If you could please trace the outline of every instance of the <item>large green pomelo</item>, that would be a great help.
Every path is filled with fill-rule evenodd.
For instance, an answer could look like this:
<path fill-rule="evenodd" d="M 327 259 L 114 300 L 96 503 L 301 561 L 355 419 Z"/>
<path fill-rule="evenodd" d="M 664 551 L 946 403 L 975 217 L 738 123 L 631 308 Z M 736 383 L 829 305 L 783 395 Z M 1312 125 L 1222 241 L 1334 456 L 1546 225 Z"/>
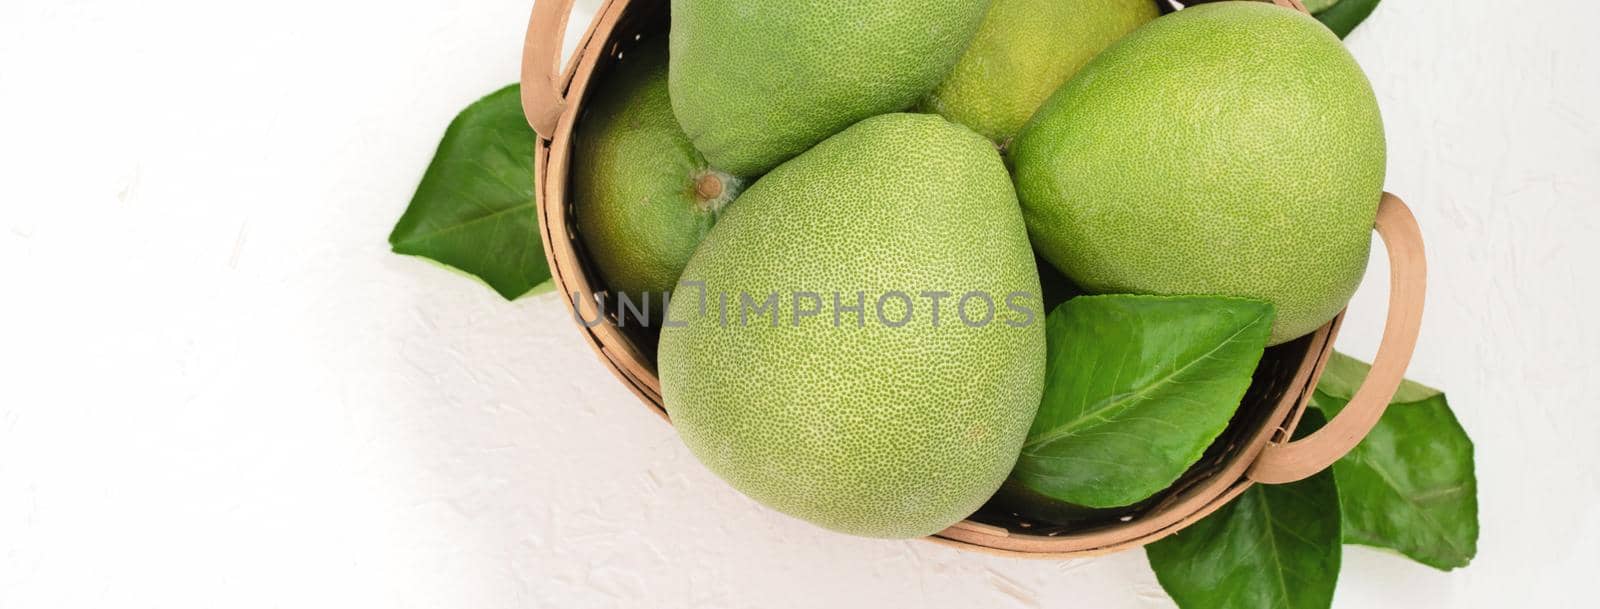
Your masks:
<path fill-rule="evenodd" d="M 710 167 L 674 120 L 668 97 L 666 39 L 658 36 L 629 50 L 587 99 L 574 136 L 572 186 L 578 232 L 606 285 L 614 292 L 627 294 L 635 304 L 649 298 L 652 316 L 659 316 L 662 292 L 671 291 L 699 240 L 709 231 L 719 210 L 736 196 L 742 181 Z"/>
<path fill-rule="evenodd" d="M 1362 71 L 1334 34 L 1308 15 L 1259 2 L 1225 2 L 1196 6 L 1159 18 L 1105 51 L 1047 101 L 1014 142 L 1011 159 L 1031 238 L 1042 255 L 1081 287 L 1094 292 L 1230 295 L 1271 301 L 1278 312 L 1270 343 L 1278 344 L 1310 332 L 1333 317 L 1348 301 L 1364 273 L 1385 170 L 1385 144 L 1377 102 Z"/>
<path fill-rule="evenodd" d="M 703 463 L 742 492 L 773 508 L 834 530 L 872 537 L 905 538 L 935 533 L 975 511 L 998 488 L 1014 464 L 1041 397 L 1045 348 L 1039 280 L 1009 177 L 994 147 L 981 136 L 933 115 L 891 114 L 864 120 L 765 175 L 728 208 L 692 257 L 670 307 L 657 358 L 666 408 L 685 443 Z M 759 305 L 776 293 L 775 313 L 754 313 L 741 296 Z M 924 296 L 923 292 L 949 292 L 947 297 Z M 703 280 L 704 292 L 688 285 Z"/>
<path fill-rule="evenodd" d="M 921 107 L 969 127 L 999 144 L 1009 142 L 1044 101 L 1057 89 L 1101 51 L 1159 14 L 1156 4 L 1150 0 L 994 0 L 975 37 L 944 81 L 924 99 Z"/>
<path fill-rule="evenodd" d="M 670 79 L 673 109 L 688 135 L 713 165 L 739 176 L 757 176 L 861 119 L 908 108 L 943 79 L 977 29 L 989 0 L 672 0 Z"/>

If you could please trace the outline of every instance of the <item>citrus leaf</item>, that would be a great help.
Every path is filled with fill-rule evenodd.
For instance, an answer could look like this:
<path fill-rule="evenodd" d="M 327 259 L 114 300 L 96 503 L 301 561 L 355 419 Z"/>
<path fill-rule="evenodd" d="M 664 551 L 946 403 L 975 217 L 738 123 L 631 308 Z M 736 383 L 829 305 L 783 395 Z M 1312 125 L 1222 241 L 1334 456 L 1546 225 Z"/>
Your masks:
<path fill-rule="evenodd" d="M 517 298 L 550 279 L 537 224 L 534 193 L 533 156 L 535 137 L 522 112 L 518 85 L 511 85 L 482 98 L 458 115 L 449 126 L 409 206 L 388 237 L 394 252 L 428 258 L 478 277 L 508 300 Z"/>
<path fill-rule="evenodd" d="M 1339 503 L 1340 490 L 1331 472 L 1324 471 L 1302 481 L 1284 485 L 1255 485 L 1209 516 L 1171 536 L 1146 546 L 1147 558 L 1161 585 L 1181 609 L 1325 609 L 1331 605 L 1341 561 Z"/>
<path fill-rule="evenodd" d="M 1331 354 L 1318 383 L 1316 390 L 1331 396 L 1346 401 L 1352 398 L 1370 370 L 1370 364 L 1336 351 Z M 1390 402 L 1411 402 L 1422 401 L 1442 393 L 1438 390 L 1407 379 L 1402 382 Z"/>
<path fill-rule="evenodd" d="M 1168 487 L 1191 465 L 1226 426 L 1246 390 L 1269 337 L 1274 315 L 1269 303 L 1236 298 L 1108 295 L 1071 298 L 1048 315 L 1046 387 L 1039 411 L 1029 432 L 1011 479 L 1034 492 L 1063 502 L 1098 508 L 1130 505 Z"/>
<path fill-rule="evenodd" d="M 1475 555 L 1479 528 L 1473 444 L 1451 411 L 1443 393 L 1408 381 L 1364 440 L 1332 468 L 1340 486 L 1345 542 L 1395 550 L 1422 563 L 1444 571 L 1467 565 Z M 1311 403 L 1331 419 L 1344 407 L 1369 366 L 1359 361 L 1337 353 L 1331 359 Z M 1327 372 L 1337 372 L 1331 380 Z"/>
<path fill-rule="evenodd" d="M 1319 11 L 1312 9 L 1315 13 L 1315 17 L 1341 38 L 1345 37 L 1370 15 L 1374 10 L 1381 0 L 1339 0 L 1330 6 Z"/>

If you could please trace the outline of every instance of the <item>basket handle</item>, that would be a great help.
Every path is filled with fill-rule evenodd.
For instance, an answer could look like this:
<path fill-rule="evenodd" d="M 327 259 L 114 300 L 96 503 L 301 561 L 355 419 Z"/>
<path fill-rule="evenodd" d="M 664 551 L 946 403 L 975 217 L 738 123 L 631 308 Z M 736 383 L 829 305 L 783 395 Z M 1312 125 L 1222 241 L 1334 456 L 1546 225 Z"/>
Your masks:
<path fill-rule="evenodd" d="M 1419 334 L 1426 282 L 1426 266 L 1421 233 L 1413 214 L 1398 197 L 1384 192 L 1377 214 L 1375 229 L 1385 243 L 1390 265 L 1390 302 L 1381 342 L 1369 374 L 1346 406 L 1321 429 L 1298 441 L 1268 444 L 1247 473 L 1247 477 L 1257 482 L 1273 484 L 1293 482 L 1310 476 L 1328 467 L 1356 446 L 1379 420 L 1402 381 Z"/>
<path fill-rule="evenodd" d="M 539 0 L 534 5 L 526 35 L 521 66 L 521 101 L 527 121 L 537 134 L 545 140 L 552 139 L 558 121 L 567 104 L 559 85 L 561 43 L 575 0 Z"/>

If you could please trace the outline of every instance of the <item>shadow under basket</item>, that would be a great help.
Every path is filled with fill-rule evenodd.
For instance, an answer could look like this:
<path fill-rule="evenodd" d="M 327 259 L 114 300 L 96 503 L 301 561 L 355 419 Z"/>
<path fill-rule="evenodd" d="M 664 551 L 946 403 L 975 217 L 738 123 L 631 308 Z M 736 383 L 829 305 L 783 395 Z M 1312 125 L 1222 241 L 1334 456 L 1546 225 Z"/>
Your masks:
<path fill-rule="evenodd" d="M 1400 382 L 1414 347 L 1421 318 L 1426 271 L 1420 232 L 1411 213 L 1398 198 L 1385 192 L 1374 227 L 1388 248 L 1391 276 L 1390 299 L 1383 337 L 1370 374 L 1345 409 L 1318 432 L 1288 443 L 1332 349 L 1343 313 L 1310 335 L 1267 349 L 1238 411 L 1221 437 L 1172 487 L 1133 507 L 1100 511 L 1089 519 L 1062 523 L 1027 518 L 991 503 L 963 521 L 927 539 L 938 543 L 995 554 L 1045 558 L 1092 556 L 1141 546 L 1171 534 L 1208 515 L 1256 483 L 1287 483 L 1323 470 L 1356 445 L 1376 423 Z M 539 0 L 532 11 L 523 58 L 522 95 L 524 110 L 538 136 L 535 155 L 539 227 L 556 288 L 584 319 L 599 319 L 595 295 L 605 291 L 574 227 L 573 204 L 568 190 L 573 129 L 583 111 L 586 91 L 640 38 L 666 34 L 668 19 L 666 0 L 609 0 L 601 6 L 565 70 L 559 63 L 560 46 L 574 0 Z M 579 330 L 607 367 L 654 412 L 667 419 L 654 366 L 655 335 L 606 320 Z M 1278 4 L 1304 11 L 1296 0 L 1274 0 Z"/>

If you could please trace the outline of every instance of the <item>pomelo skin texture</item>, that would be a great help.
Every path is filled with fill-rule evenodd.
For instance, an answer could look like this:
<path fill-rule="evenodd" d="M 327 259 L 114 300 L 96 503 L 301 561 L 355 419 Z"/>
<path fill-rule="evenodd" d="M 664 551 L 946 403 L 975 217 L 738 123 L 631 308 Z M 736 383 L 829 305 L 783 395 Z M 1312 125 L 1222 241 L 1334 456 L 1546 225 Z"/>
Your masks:
<path fill-rule="evenodd" d="M 683 281 L 705 281 L 706 314 L 700 314 L 695 289 L 680 286 L 669 308 L 669 325 L 663 328 L 658 363 L 666 409 L 684 442 L 705 465 L 740 491 L 774 509 L 833 530 L 870 537 L 907 538 L 936 533 L 977 510 L 1008 476 L 1042 396 L 1045 346 L 1038 277 L 1010 181 L 995 147 L 978 134 L 933 115 L 891 114 L 863 120 L 765 175 L 728 208 L 688 263 Z M 974 326 L 961 321 L 957 300 L 971 290 L 990 294 L 1000 310 L 992 322 Z M 719 321 L 719 293 L 735 304 L 743 293 L 757 301 L 777 292 L 776 322 L 757 314 L 741 325 L 742 303 L 728 306 L 728 323 Z M 794 314 L 813 305 L 793 294 L 802 291 L 822 294 L 818 315 L 793 323 Z M 889 299 L 886 315 L 876 313 L 882 293 L 903 291 L 914 299 L 908 322 L 902 301 Z M 1020 292 L 1031 319 L 1007 309 L 1002 298 Z M 945 291 L 937 324 L 924 291 Z M 979 298 L 967 303 L 966 316 L 976 323 L 986 316 Z M 865 320 L 846 308 L 865 305 Z"/>
<path fill-rule="evenodd" d="M 630 49 L 590 96 L 574 135 L 572 185 L 578 231 L 605 284 L 614 292 L 628 293 L 633 303 L 641 303 L 648 293 L 653 317 L 660 313 L 661 293 L 672 289 L 694 249 L 713 224 L 718 211 L 738 194 L 742 181 L 710 167 L 678 126 L 672 114 L 667 92 L 667 53 L 665 36 Z"/>
<path fill-rule="evenodd" d="M 670 79 L 673 109 L 687 134 L 713 165 L 735 174 L 753 178 L 861 119 L 908 108 L 942 80 L 975 33 L 989 0 L 672 0 Z"/>
<path fill-rule="evenodd" d="M 1008 143 L 1040 106 L 1057 89 L 1102 50 L 1160 14 L 1152 0 L 994 0 L 975 37 L 944 82 L 925 98 L 921 107 L 970 128 L 1002 145 Z"/>
<path fill-rule="evenodd" d="M 1086 291 L 1251 297 L 1272 302 L 1278 312 L 1270 343 L 1278 344 L 1313 331 L 1344 307 L 1364 273 L 1385 172 L 1385 143 L 1377 102 L 1365 75 L 1334 34 L 1310 16 L 1258 1 L 1201 4 L 1157 19 L 1102 53 L 1052 97 L 1017 137 L 1009 153 L 1030 236 L 1041 255 Z"/>

